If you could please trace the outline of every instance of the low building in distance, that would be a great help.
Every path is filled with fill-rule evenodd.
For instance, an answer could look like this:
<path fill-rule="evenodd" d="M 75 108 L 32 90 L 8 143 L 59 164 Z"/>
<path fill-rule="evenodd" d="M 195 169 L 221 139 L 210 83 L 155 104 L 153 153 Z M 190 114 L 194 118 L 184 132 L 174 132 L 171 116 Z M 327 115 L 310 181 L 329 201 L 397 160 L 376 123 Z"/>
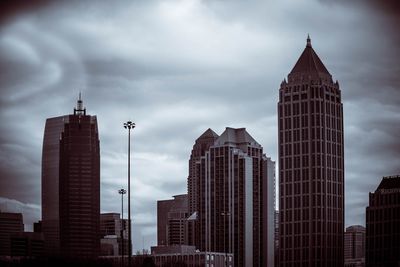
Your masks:
<path fill-rule="evenodd" d="M 382 181 L 374 192 L 369 193 L 369 205 L 366 209 L 366 267 L 400 266 L 400 175 L 393 176 L 383 177 Z"/>
<path fill-rule="evenodd" d="M 128 236 L 128 219 L 121 219 L 120 214 L 118 213 L 101 213 L 100 216 L 100 233 L 101 241 L 100 239 L 101 247 L 101 255 L 106 256 L 111 256 L 122 255 L 122 250 L 124 255 L 128 255 L 128 243 L 129 245 Z"/>
<path fill-rule="evenodd" d="M 28 258 L 36 257 L 40 257 L 44 255 L 44 239 L 42 233 L 32 232 L 24 232 L 20 233 L 14 234 L 10 236 L 11 250 L 11 256 L 16 257 L 30 257 Z"/>
<path fill-rule="evenodd" d="M 358 225 L 353 225 L 348 227 L 347 226 L 344 236 L 344 255 L 345 267 L 365 267 L 365 227 Z"/>
<path fill-rule="evenodd" d="M 156 266 L 188 266 L 211 267 L 209 266 L 218 267 L 234 267 L 233 254 L 229 253 L 203 252 L 196 250 L 195 246 L 181 245 L 174 245 L 172 246 L 163 246 L 151 247 L 151 256 L 153 259 Z"/>
<path fill-rule="evenodd" d="M 0 256 L 11 256 L 11 236 L 17 234 L 23 233 L 24 230 L 23 217 L 21 213 L 17 213 L 1 212 L 0 210 Z"/>
<path fill-rule="evenodd" d="M 186 230 L 187 226 L 186 222 L 188 215 L 188 194 L 183 194 L 181 195 L 175 195 L 173 199 L 165 200 L 161 200 L 157 201 L 157 245 L 162 246 L 181 245 L 185 244 L 186 234 Z"/>

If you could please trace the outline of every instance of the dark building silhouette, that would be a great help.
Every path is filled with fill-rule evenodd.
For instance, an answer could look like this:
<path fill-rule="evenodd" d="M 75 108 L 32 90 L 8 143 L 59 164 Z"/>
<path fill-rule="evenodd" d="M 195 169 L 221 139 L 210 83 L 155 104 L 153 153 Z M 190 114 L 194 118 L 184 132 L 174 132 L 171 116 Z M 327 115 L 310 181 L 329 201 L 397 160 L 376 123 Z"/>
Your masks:
<path fill-rule="evenodd" d="M 278 114 L 279 142 L 279 174 L 280 238 L 279 242 L 280 256 L 280 266 L 284 267 L 295 266 L 322 266 L 343 267 L 344 194 L 344 165 L 343 142 L 343 110 L 341 100 L 341 94 L 338 82 L 333 82 L 332 77 L 312 47 L 309 36 L 306 47 L 288 77 L 281 84 L 279 92 Z"/>
<path fill-rule="evenodd" d="M 0 256 L 11 256 L 11 236 L 17 234 L 23 233 L 24 230 L 23 217 L 21 213 L 17 213 L 1 212 L 0 210 Z"/>
<path fill-rule="evenodd" d="M 59 178 L 60 232 L 60 244 L 61 252 L 68 257 L 98 257 L 100 243 L 99 238 L 100 216 L 100 151 L 97 121 L 96 116 L 87 115 L 80 98 L 73 115 L 69 115 L 60 138 L 60 174 Z"/>
<path fill-rule="evenodd" d="M 42 179 L 41 183 L 42 197 L 42 230 L 45 240 L 45 253 L 48 255 L 58 255 L 60 247 L 59 204 L 59 182 L 60 162 L 59 158 L 60 150 L 60 137 L 64 128 L 64 124 L 68 121 L 68 116 L 58 116 L 60 117 L 47 118 L 44 133 L 42 153 Z"/>
<path fill-rule="evenodd" d="M 99 142 L 96 116 L 87 115 L 80 96 L 74 114 L 47 119 L 46 124 L 43 144 L 42 167 L 42 229 L 45 240 L 46 253 L 52 255 L 62 254 L 67 257 L 79 258 L 83 257 L 88 258 L 97 256 L 99 252 L 100 196 L 100 159 Z"/>
<path fill-rule="evenodd" d="M 369 194 L 369 205 L 366 209 L 366 267 L 383 267 L 400 266 L 400 175 L 384 177 L 375 192 Z"/>
<path fill-rule="evenodd" d="M 33 225 L 33 231 L 36 233 L 40 233 L 44 232 L 42 230 L 42 222 L 40 219 L 38 222 L 34 222 Z"/>
<path fill-rule="evenodd" d="M 186 240 L 187 232 L 188 203 L 188 195 L 186 194 L 173 196 L 175 199 L 165 200 L 161 200 L 157 201 L 157 242 L 159 246 L 184 245 Z"/>
<path fill-rule="evenodd" d="M 10 241 L 11 245 L 11 256 L 28 257 L 40 257 L 44 255 L 44 241 L 42 233 L 30 232 L 24 232 L 20 233 L 11 235 Z"/>
<path fill-rule="evenodd" d="M 190 173 L 189 177 L 195 185 L 189 190 L 189 200 L 197 198 L 191 201 L 193 213 L 189 219 L 197 222 L 195 244 L 200 251 L 211 251 L 229 253 L 234 253 L 234 266 L 274 266 L 274 201 L 275 163 L 265 156 L 262 148 L 247 132 L 244 128 L 236 129 L 227 127 L 223 134 L 218 137 L 210 128 L 195 143 L 189 163 Z M 198 189 L 193 193 L 193 188 Z"/>
<path fill-rule="evenodd" d="M 344 255 L 345 267 L 365 267 L 365 227 L 358 225 L 354 225 L 346 228 L 344 235 Z"/>

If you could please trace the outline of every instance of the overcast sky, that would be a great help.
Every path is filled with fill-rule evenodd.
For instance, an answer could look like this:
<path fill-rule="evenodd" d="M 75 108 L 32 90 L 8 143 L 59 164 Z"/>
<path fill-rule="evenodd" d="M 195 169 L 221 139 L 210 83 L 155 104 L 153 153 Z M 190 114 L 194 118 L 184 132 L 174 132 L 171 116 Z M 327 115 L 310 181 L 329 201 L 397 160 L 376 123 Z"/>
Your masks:
<path fill-rule="evenodd" d="M 40 1 L 38 6 L 17 1 L 15 5 L 0 6 L 0 210 L 23 212 L 27 230 L 33 221 L 40 219 L 41 191 L 41 157 L 44 126 L 46 118 L 72 113 L 80 90 L 88 113 L 98 117 L 101 146 L 101 211 L 106 212 L 120 212 L 118 189 L 127 185 L 127 133 L 121 124 L 130 119 L 137 124 L 132 136 L 133 151 L 132 170 L 132 200 L 134 250 L 156 244 L 156 201 L 186 192 L 189 156 L 195 140 L 209 127 L 220 135 L 226 127 L 244 127 L 264 148 L 264 153 L 277 160 L 277 106 L 279 85 L 290 71 L 305 47 L 307 34 L 311 36 L 313 46 L 335 80 L 339 81 L 344 104 L 345 137 L 346 225 L 365 224 L 365 208 L 368 203 L 368 192 L 375 189 L 383 176 L 400 174 L 400 60 L 399 8 L 395 1 L 291 1 L 162 0 L 141 1 Z"/>

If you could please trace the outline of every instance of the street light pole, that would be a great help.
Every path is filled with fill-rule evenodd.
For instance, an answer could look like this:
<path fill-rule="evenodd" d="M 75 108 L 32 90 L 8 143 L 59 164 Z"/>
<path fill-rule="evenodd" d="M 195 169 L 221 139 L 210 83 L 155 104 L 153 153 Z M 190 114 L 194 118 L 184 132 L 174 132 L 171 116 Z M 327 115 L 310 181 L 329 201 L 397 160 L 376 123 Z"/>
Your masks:
<path fill-rule="evenodd" d="M 123 236 L 124 230 L 124 226 L 123 209 L 123 195 L 126 194 L 126 190 L 122 188 L 122 189 L 119 190 L 118 193 L 121 194 L 121 228 L 120 232 L 121 238 L 121 266 L 124 267 L 124 234 Z"/>
<path fill-rule="evenodd" d="M 131 129 L 135 128 L 135 124 L 131 121 L 128 121 L 122 125 L 125 127 L 123 128 L 128 129 L 128 230 L 129 234 L 128 238 L 129 242 L 128 247 L 128 266 L 130 267 L 131 265 L 132 252 L 131 227 L 131 209 L 130 202 L 131 204 L 130 191 L 130 133 Z"/>

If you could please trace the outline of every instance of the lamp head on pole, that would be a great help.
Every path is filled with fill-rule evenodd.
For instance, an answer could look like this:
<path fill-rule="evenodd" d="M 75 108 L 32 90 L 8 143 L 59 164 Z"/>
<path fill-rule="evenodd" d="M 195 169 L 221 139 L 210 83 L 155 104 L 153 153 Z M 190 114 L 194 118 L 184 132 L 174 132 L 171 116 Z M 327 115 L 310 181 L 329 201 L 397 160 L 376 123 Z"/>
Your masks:
<path fill-rule="evenodd" d="M 123 125 L 125 129 L 130 129 L 128 130 L 135 128 L 135 123 L 134 123 L 131 121 L 127 121 L 127 122 L 123 124 Z"/>
<path fill-rule="evenodd" d="M 122 194 L 126 194 L 126 190 L 125 189 L 122 189 L 118 190 L 118 193 L 124 195 Z"/>

